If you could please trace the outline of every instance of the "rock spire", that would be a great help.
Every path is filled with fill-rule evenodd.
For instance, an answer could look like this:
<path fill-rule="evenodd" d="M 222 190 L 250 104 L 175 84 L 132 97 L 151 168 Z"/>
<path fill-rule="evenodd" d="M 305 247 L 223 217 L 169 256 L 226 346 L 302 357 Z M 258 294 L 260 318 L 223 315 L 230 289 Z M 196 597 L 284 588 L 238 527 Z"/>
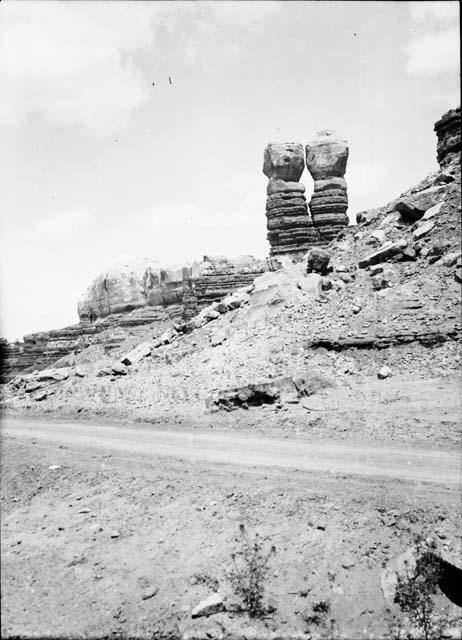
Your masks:
<path fill-rule="evenodd" d="M 306 165 L 314 181 L 314 191 L 309 205 L 314 225 L 319 233 L 321 244 L 328 244 L 348 223 L 348 218 L 346 212 L 348 207 L 347 186 L 344 178 L 349 152 L 347 141 L 337 138 L 333 130 L 326 129 L 319 132 L 317 138 L 306 145 Z"/>
<path fill-rule="evenodd" d="M 301 258 L 316 240 L 317 235 L 307 208 L 304 185 L 299 182 L 305 166 L 303 146 L 297 143 L 269 143 L 264 152 L 263 172 L 268 178 L 266 211 L 268 232 L 267 237 L 270 244 L 270 255 L 276 257 L 282 255 L 287 255 L 295 259 Z"/>

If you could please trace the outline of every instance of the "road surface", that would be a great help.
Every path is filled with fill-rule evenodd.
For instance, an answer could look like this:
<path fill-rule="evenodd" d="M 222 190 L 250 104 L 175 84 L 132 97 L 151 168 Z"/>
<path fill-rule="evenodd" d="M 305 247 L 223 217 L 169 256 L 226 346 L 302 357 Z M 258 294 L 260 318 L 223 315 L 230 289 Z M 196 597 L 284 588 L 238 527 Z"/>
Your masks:
<path fill-rule="evenodd" d="M 412 448 L 412 446 L 354 445 L 341 442 L 309 442 L 305 440 L 290 439 L 262 438 L 225 433 L 189 432 L 138 427 L 106 426 L 77 422 L 48 422 L 36 419 L 15 417 L 2 419 L 1 430 L 2 436 L 12 436 L 25 441 L 32 440 L 51 446 L 66 445 L 72 451 L 92 450 L 153 458 L 163 456 L 216 463 L 284 468 L 305 471 L 317 471 L 368 476 L 376 476 L 453 485 L 461 482 L 461 461 L 459 452 L 454 450 Z"/>

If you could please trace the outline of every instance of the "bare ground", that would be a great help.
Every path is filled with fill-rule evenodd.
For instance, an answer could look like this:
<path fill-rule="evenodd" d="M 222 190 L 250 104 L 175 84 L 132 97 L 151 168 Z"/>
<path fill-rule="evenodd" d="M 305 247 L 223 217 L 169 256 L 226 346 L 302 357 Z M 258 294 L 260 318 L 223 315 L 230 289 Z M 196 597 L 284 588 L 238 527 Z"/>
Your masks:
<path fill-rule="evenodd" d="M 460 556 L 459 487 L 453 483 L 457 475 L 457 450 L 446 443 L 415 447 L 390 443 L 380 450 L 371 440 L 330 444 L 302 434 L 297 439 L 256 438 L 255 430 L 240 429 L 239 436 L 200 429 L 194 434 L 184 426 L 174 433 L 151 426 L 128 427 L 50 422 L 45 426 L 29 421 L 4 421 L 2 449 L 2 636 L 109 637 L 182 637 L 267 637 L 271 631 L 284 638 L 309 632 L 314 637 L 331 637 L 333 624 L 334 638 L 382 637 L 388 630 L 386 607 L 380 587 L 382 564 L 408 547 L 416 533 L 435 536 L 442 556 L 457 563 Z M 231 610 L 236 602 L 225 576 L 232 552 L 239 548 L 238 524 L 267 537 L 278 548 L 267 584 L 267 599 L 276 610 L 263 621 L 256 622 Z M 218 588 L 229 610 L 206 619 L 191 620 L 191 608 Z M 308 625 L 304 618 L 320 600 L 330 602 L 332 624 Z M 371 456 L 382 450 L 388 474 L 370 475 Z M 342 459 L 358 461 L 358 475 L 344 472 L 338 466 Z M 242 466 L 235 456 L 244 446 L 251 457 Z M 194 442 L 201 442 L 201 451 L 215 451 L 208 459 L 194 448 Z M 171 449 L 155 452 L 162 443 Z M 97 438 L 87 441 L 91 429 Z M 309 467 L 317 459 L 316 471 Z"/>

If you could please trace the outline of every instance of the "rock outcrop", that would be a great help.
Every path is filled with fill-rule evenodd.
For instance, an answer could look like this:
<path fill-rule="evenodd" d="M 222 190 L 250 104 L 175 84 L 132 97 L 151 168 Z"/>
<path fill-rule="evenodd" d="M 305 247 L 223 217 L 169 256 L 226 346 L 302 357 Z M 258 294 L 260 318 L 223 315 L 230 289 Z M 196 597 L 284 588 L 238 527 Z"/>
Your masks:
<path fill-rule="evenodd" d="M 268 178 L 266 211 L 268 232 L 267 237 L 270 244 L 270 256 L 287 255 L 296 260 L 300 259 L 318 237 L 307 208 L 304 185 L 299 182 L 304 169 L 304 160 L 303 145 L 295 143 L 269 143 L 265 149 L 264 156 L 263 172 Z"/>
<path fill-rule="evenodd" d="M 147 306 L 165 306 L 173 304 L 181 304 L 183 287 L 184 272 L 188 269 L 197 270 L 198 265 L 165 269 L 156 262 L 151 260 L 145 260 L 135 263 L 123 263 L 115 265 L 95 278 L 78 302 L 78 314 L 81 322 L 92 322 L 98 318 L 103 318 L 109 315 L 127 312 Z"/>
<path fill-rule="evenodd" d="M 159 338 L 171 325 L 196 316 L 199 310 L 237 290 L 252 283 L 254 279 L 268 269 L 266 261 L 244 256 L 233 259 L 205 256 L 203 261 L 174 269 L 163 269 L 155 261 L 145 260 L 137 263 L 116 265 L 97 277 L 79 300 L 78 309 L 80 323 L 60 329 L 26 335 L 23 340 L 13 343 L 2 340 L 2 376 L 5 381 L 17 374 L 51 366 L 58 360 L 81 352 L 91 345 L 100 346 L 107 355 L 117 349 L 127 340 L 142 337 L 150 330 L 152 338 Z"/>
<path fill-rule="evenodd" d="M 346 212 L 348 207 L 347 186 L 344 177 L 349 153 L 347 141 L 337 138 L 332 130 L 323 130 L 318 133 L 318 138 L 306 145 L 306 165 L 314 181 L 314 191 L 309 205 L 314 225 L 319 233 L 321 244 L 328 244 L 348 223 L 348 218 Z"/>
<path fill-rule="evenodd" d="M 84 324 L 114 314 L 126 313 L 138 309 L 148 307 L 166 307 L 185 303 L 184 318 L 191 317 L 197 313 L 197 308 L 203 307 L 237 289 L 252 283 L 254 279 L 268 268 L 265 260 L 258 260 L 250 256 L 242 256 L 232 259 L 221 256 L 204 256 L 203 260 L 192 264 L 170 268 L 161 267 L 156 261 L 146 260 L 136 263 L 115 265 L 98 276 L 91 284 L 79 300 L 78 311 L 80 322 Z"/>
<path fill-rule="evenodd" d="M 241 256 L 233 259 L 229 259 L 223 256 L 205 256 L 197 269 L 197 274 L 193 274 L 192 282 L 199 309 L 222 298 L 238 289 L 252 284 L 256 277 L 268 270 L 267 261 L 256 259 L 252 256 Z"/>
<path fill-rule="evenodd" d="M 455 163 L 460 163 L 461 143 L 461 132 L 460 107 L 447 111 L 435 124 L 434 129 L 438 138 L 437 149 L 437 157 L 439 165 L 442 169 L 446 169 Z"/>

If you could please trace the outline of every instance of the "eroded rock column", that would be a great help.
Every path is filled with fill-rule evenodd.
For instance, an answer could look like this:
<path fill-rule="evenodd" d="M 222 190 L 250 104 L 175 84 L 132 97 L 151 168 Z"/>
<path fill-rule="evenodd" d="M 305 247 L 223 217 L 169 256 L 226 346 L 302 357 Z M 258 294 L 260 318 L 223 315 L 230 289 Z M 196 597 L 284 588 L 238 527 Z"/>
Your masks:
<path fill-rule="evenodd" d="M 310 210 L 314 225 L 319 233 L 321 244 L 328 244 L 348 223 L 348 218 L 346 212 L 348 207 L 347 186 L 344 178 L 349 152 L 347 142 L 336 137 L 335 132 L 331 130 L 323 130 L 318 133 L 317 139 L 306 145 L 306 164 L 309 171 L 314 180 L 314 191 L 310 203 Z"/>
<path fill-rule="evenodd" d="M 302 144 L 292 143 L 269 143 L 265 149 L 264 158 L 263 172 L 268 178 L 266 211 L 268 232 L 267 237 L 271 247 L 270 256 L 287 255 L 295 260 L 303 256 L 312 244 L 316 242 L 317 235 L 308 211 L 305 195 L 305 187 L 299 181 L 304 169 L 304 153 Z"/>

